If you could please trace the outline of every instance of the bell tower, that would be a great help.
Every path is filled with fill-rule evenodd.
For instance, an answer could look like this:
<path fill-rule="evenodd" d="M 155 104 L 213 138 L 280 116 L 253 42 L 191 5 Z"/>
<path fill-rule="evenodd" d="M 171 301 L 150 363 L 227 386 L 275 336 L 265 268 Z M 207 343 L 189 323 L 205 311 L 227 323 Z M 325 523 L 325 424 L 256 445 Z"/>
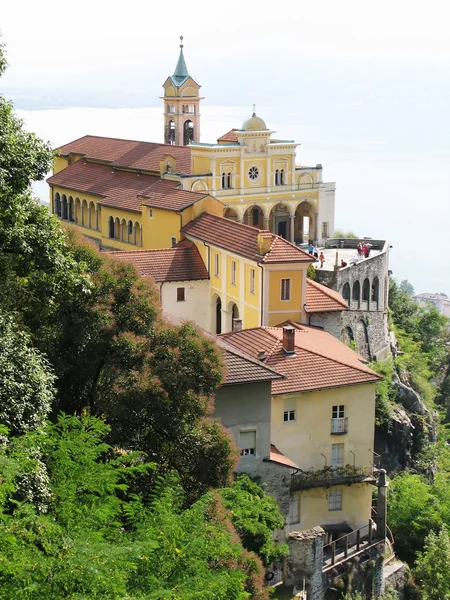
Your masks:
<path fill-rule="evenodd" d="M 188 72 L 183 52 L 183 36 L 180 36 L 180 55 L 173 75 L 169 76 L 163 85 L 164 91 L 163 101 L 164 105 L 164 140 L 165 144 L 186 145 L 200 141 L 200 102 L 203 98 L 199 96 L 200 84 Z"/>

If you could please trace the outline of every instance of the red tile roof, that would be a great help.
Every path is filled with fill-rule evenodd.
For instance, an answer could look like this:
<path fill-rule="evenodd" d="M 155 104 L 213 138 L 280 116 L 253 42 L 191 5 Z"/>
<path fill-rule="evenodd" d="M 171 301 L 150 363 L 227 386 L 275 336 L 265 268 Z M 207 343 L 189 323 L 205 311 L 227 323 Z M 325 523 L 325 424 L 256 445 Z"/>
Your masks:
<path fill-rule="evenodd" d="M 119 251 L 105 253 L 112 257 L 133 264 L 140 275 L 146 277 L 150 277 L 156 282 L 168 282 L 185 281 L 204 280 L 209 278 L 209 274 L 195 245 L 187 241 L 177 245 L 173 248 L 135 251 Z"/>
<path fill-rule="evenodd" d="M 99 204 L 140 212 L 142 204 L 153 207 L 168 210 L 181 210 L 203 198 L 208 194 L 186 191 L 178 188 L 179 182 L 161 179 L 158 175 L 139 174 L 115 169 L 111 166 L 83 160 L 79 160 L 47 179 L 48 184 L 62 187 L 82 193 L 96 195 L 102 198 Z"/>
<path fill-rule="evenodd" d="M 308 278 L 307 277 L 306 298 L 306 303 L 305 310 L 307 313 L 328 312 L 345 310 L 349 308 L 347 303 L 339 293 L 331 289 Z"/>
<path fill-rule="evenodd" d="M 227 142 L 236 143 L 238 142 L 238 138 L 235 132 L 238 131 L 236 128 L 231 129 L 231 130 L 220 137 L 219 137 L 217 141 L 218 143 L 223 142 Z"/>
<path fill-rule="evenodd" d="M 265 363 L 251 357 L 246 354 L 241 352 L 236 348 L 226 342 L 223 338 L 217 337 L 215 341 L 219 347 L 223 350 L 226 369 L 225 376 L 223 384 L 239 384 L 244 383 L 270 381 L 284 378 L 284 376 L 267 366 Z"/>
<path fill-rule="evenodd" d="M 312 262 L 311 256 L 294 245 L 271 232 L 208 213 L 202 213 L 199 217 L 185 225 L 181 230 L 184 234 L 207 242 L 250 259 L 263 263 L 304 262 Z M 270 237 L 272 241 L 269 251 L 262 256 L 258 252 L 258 236 Z"/>
<path fill-rule="evenodd" d="M 362 358 L 340 341 L 324 331 L 293 323 L 295 327 L 295 354 L 288 356 L 283 349 L 283 329 L 274 327 L 260 327 L 221 335 L 227 342 L 255 359 L 262 350 L 267 354 L 265 364 L 286 376 L 286 379 L 274 381 L 271 386 L 273 395 L 308 391 L 320 389 L 375 382 L 382 378 L 365 365 Z"/>
<path fill-rule="evenodd" d="M 292 468 L 299 469 L 299 467 L 290 459 L 278 450 L 275 445 L 271 444 L 270 449 L 270 459 L 269 457 L 270 462 L 274 462 Z"/>
<path fill-rule="evenodd" d="M 107 162 L 113 166 L 119 166 L 160 172 L 160 162 L 165 156 L 170 155 L 176 159 L 176 173 L 191 174 L 191 149 L 187 146 L 179 146 L 105 137 L 87 135 L 60 147 L 55 151 L 61 155 L 66 156 L 71 153 L 80 154 L 89 158 Z"/>

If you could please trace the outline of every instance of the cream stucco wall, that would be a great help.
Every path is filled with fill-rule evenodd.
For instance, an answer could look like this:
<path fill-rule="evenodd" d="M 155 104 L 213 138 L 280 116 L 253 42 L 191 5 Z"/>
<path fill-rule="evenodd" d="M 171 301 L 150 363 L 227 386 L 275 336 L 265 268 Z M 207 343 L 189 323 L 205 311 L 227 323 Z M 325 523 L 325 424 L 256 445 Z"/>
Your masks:
<path fill-rule="evenodd" d="M 169 314 L 184 320 L 190 320 L 203 329 L 209 330 L 210 316 L 210 308 L 208 300 L 209 290 L 209 280 L 199 280 L 201 281 L 167 282 L 159 285 L 160 289 L 160 298 L 163 311 Z M 185 301 L 177 301 L 177 288 L 185 288 Z"/>
<path fill-rule="evenodd" d="M 359 466 L 370 466 L 373 462 L 374 427 L 375 413 L 375 383 L 361 385 L 347 386 L 304 393 L 273 397 L 272 418 L 272 441 L 282 452 L 288 456 L 302 469 L 322 469 L 326 463 L 331 466 L 332 444 L 344 444 L 343 463 Z M 348 433 L 341 435 L 331 434 L 332 407 L 335 405 L 345 405 L 345 415 L 348 419 Z M 285 410 L 296 410 L 295 421 L 284 424 L 283 415 Z"/>

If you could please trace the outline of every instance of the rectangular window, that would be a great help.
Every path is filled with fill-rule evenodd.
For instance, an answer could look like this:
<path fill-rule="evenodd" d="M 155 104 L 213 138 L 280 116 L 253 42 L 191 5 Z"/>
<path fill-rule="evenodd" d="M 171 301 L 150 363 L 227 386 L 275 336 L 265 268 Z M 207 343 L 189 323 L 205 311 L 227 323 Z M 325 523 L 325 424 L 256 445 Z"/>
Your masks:
<path fill-rule="evenodd" d="M 219 277 L 219 254 L 215 253 L 214 256 L 214 271 L 215 277 Z"/>
<path fill-rule="evenodd" d="M 149 218 L 152 219 L 153 217 L 153 209 L 151 208 L 149 208 Z"/>
<path fill-rule="evenodd" d="M 250 293 L 253 294 L 255 293 L 255 269 L 250 268 Z"/>
<path fill-rule="evenodd" d="M 249 431 L 241 431 L 239 437 L 239 446 L 241 449 L 241 456 L 247 456 L 247 457 L 256 455 L 256 430 L 251 430 Z"/>
<path fill-rule="evenodd" d="M 345 405 L 336 405 L 332 407 L 331 434 L 347 433 L 347 420 L 345 417 Z"/>
<path fill-rule="evenodd" d="M 179 288 L 177 288 L 177 300 L 178 302 L 183 301 L 185 301 L 185 288 L 183 287 Z"/>
<path fill-rule="evenodd" d="M 328 510 L 331 511 L 337 511 L 342 510 L 342 490 L 332 490 L 328 492 Z"/>
<path fill-rule="evenodd" d="M 236 261 L 232 261 L 231 264 L 231 281 L 232 285 L 236 285 Z"/>
<path fill-rule="evenodd" d="M 171 240 L 171 244 L 173 248 L 177 243 L 177 239 L 176 237 L 172 237 Z"/>
<path fill-rule="evenodd" d="M 289 524 L 295 524 L 300 522 L 300 494 L 294 493 L 291 497 L 289 506 L 288 521 Z"/>
<path fill-rule="evenodd" d="M 344 444 L 332 444 L 332 467 L 342 467 L 344 463 Z"/>
<path fill-rule="evenodd" d="M 295 410 L 288 410 L 284 411 L 284 423 L 296 421 L 295 420 Z"/>
<path fill-rule="evenodd" d="M 291 279 L 281 279 L 281 300 L 284 301 L 290 300 L 291 296 Z"/>

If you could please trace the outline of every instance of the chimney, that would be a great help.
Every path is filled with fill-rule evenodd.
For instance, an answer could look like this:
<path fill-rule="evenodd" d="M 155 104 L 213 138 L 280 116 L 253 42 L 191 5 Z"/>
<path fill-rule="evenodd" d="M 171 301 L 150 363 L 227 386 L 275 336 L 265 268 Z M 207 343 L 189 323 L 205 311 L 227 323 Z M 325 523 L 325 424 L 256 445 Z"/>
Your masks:
<path fill-rule="evenodd" d="M 295 354 L 295 328 L 292 326 L 283 326 L 283 349 L 287 355 L 291 355 Z"/>
<path fill-rule="evenodd" d="M 269 252 L 272 244 L 273 238 L 272 234 L 269 232 L 260 232 L 262 233 L 258 233 L 258 254 L 263 255 L 264 255 L 268 252 Z"/>
<path fill-rule="evenodd" d="M 242 319 L 238 319 L 234 318 L 232 322 L 232 331 L 234 332 L 241 331 L 242 329 Z"/>

